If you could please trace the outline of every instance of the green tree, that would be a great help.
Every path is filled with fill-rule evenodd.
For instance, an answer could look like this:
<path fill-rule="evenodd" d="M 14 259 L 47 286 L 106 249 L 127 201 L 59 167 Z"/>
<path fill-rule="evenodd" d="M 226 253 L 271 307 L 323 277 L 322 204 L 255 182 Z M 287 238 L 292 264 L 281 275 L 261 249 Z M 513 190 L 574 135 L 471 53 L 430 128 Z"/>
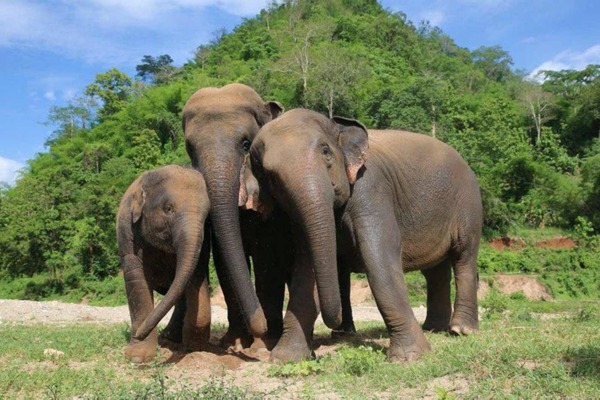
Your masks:
<path fill-rule="evenodd" d="M 109 116 L 113 115 L 124 108 L 132 96 L 133 90 L 132 85 L 132 81 L 125 73 L 118 71 L 115 67 L 106 72 L 98 74 L 94 82 L 86 87 L 85 94 L 92 97 L 97 98 L 101 101 L 102 106 L 98 111 L 98 115 L 101 121 L 106 120 Z"/>

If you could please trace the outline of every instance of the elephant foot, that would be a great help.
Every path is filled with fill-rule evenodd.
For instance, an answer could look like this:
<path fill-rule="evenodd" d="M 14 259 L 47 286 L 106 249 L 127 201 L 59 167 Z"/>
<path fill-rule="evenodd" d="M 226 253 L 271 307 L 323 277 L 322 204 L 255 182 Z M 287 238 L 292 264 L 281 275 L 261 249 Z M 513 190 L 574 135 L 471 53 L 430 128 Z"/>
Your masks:
<path fill-rule="evenodd" d="M 347 329 L 345 328 L 333 330 L 331 332 L 331 338 L 334 339 L 342 339 L 356 337 L 358 332 L 356 330 L 353 325 L 351 328 Z"/>
<path fill-rule="evenodd" d="M 450 334 L 459 336 L 472 334 L 478 330 L 478 322 L 476 318 L 458 318 L 453 317 L 450 323 L 449 330 Z"/>
<path fill-rule="evenodd" d="M 278 343 L 271 352 L 270 361 L 276 363 L 298 362 L 311 359 L 315 357 L 314 352 L 305 343 L 301 344 L 292 344 L 282 339 Z"/>
<path fill-rule="evenodd" d="M 438 332 L 444 332 L 448 331 L 449 327 L 449 322 L 446 318 L 446 320 L 428 320 L 427 318 L 422 326 L 423 331 Z"/>
<path fill-rule="evenodd" d="M 253 336 L 246 334 L 241 334 L 238 332 L 228 331 L 220 340 L 219 345 L 224 349 L 229 352 L 239 352 L 246 348 L 250 347 L 253 341 Z"/>
<path fill-rule="evenodd" d="M 264 350 L 271 351 L 277 344 L 281 335 L 268 335 L 262 338 L 255 338 L 251 346 L 251 350 Z"/>
<path fill-rule="evenodd" d="M 142 341 L 140 342 L 131 343 L 125 348 L 124 353 L 125 357 L 132 363 L 137 364 L 143 364 L 152 361 L 156 356 L 156 351 L 157 343 L 153 342 Z"/>
<path fill-rule="evenodd" d="M 397 341 L 392 338 L 387 354 L 388 361 L 396 363 L 401 363 L 414 361 L 419 359 L 424 354 L 431 351 L 431 346 L 419 328 L 419 331 L 413 333 L 410 337 L 403 340 L 399 340 Z M 406 339 L 411 339 L 410 341 Z"/>

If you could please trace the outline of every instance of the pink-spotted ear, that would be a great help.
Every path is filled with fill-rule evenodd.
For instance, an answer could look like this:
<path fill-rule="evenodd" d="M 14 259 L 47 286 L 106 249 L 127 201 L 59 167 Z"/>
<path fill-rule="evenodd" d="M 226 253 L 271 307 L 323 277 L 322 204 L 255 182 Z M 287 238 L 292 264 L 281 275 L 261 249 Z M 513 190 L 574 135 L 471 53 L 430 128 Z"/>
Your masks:
<path fill-rule="evenodd" d="M 146 192 L 141 188 L 134 192 L 130 205 L 132 220 L 133 223 L 137 223 L 142 215 L 142 211 L 146 197 Z"/>
<path fill-rule="evenodd" d="M 341 148 L 345 158 L 345 163 L 346 171 L 350 184 L 354 184 L 358 178 L 358 174 L 366 160 L 368 149 L 368 133 L 367 129 L 363 124 L 356 120 L 342 117 L 333 117 L 333 121 L 338 127 L 340 133 L 338 138 L 338 142 Z"/>

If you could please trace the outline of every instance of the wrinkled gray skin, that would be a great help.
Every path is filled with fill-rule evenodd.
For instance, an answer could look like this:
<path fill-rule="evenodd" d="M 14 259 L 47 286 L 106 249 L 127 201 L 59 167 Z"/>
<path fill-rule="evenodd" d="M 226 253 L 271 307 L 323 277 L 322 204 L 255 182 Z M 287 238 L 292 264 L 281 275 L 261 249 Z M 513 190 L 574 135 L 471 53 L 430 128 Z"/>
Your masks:
<path fill-rule="evenodd" d="M 313 326 L 319 311 L 317 304 L 330 307 L 328 313 L 340 306 L 336 263 L 348 269 L 340 273 L 344 315 L 340 329 L 353 331 L 349 298 L 349 271 L 366 272 L 371 289 L 390 335 L 388 358 L 392 361 L 414 360 L 431 349 L 410 308 L 403 271 L 421 270 L 426 277 L 428 292 L 428 313 L 424 328 L 466 334 L 478 329 L 476 260 L 482 225 L 482 209 L 479 189 L 475 175 L 456 151 L 442 142 L 424 135 L 398 131 L 367 131 L 360 122 L 339 118 L 331 120 L 313 111 L 299 109 L 288 112 L 261 129 L 251 148 L 253 170 L 263 190 L 267 190 L 292 218 L 296 255 L 288 308 L 285 316 L 283 336 L 272 352 L 272 359 L 282 361 L 296 361 L 310 357 Z M 451 268 L 456 279 L 456 299 L 453 313 L 450 299 Z M 318 299 L 315 290 L 315 276 L 318 290 Z"/>
<path fill-rule="evenodd" d="M 246 240 L 246 252 L 244 248 L 240 218 L 243 225 L 253 226 L 251 212 L 239 214 L 238 205 L 252 210 L 253 204 L 244 204 L 253 200 L 244 186 L 244 162 L 247 158 L 250 145 L 260 128 L 279 114 L 283 110 L 277 102 L 264 102 L 254 90 L 242 84 L 231 84 L 220 88 L 202 88 L 191 96 L 183 109 L 183 123 L 187 151 L 191 159 L 193 167 L 201 172 L 205 178 L 211 206 L 210 215 L 215 264 L 228 306 L 229 330 L 221 342 L 225 347 L 238 345 L 244 337 L 251 335 L 258 338 L 265 336 L 270 320 L 274 330 L 281 323 L 281 307 L 278 315 L 269 307 L 270 315 L 266 316 L 251 282 L 247 257 L 251 255 L 252 239 Z M 283 294 L 283 282 L 269 286 L 271 291 Z M 246 237 L 252 237 L 252 233 L 247 233 Z M 270 303 L 263 299 L 262 304 Z M 267 292 L 266 297 L 273 295 Z"/>
<path fill-rule="evenodd" d="M 203 177 L 199 172 L 177 166 L 166 166 L 144 173 L 132 183 L 122 198 L 117 217 L 117 230 L 118 250 L 125 282 L 132 326 L 130 343 L 125 350 L 126 357 L 134 363 L 144 363 L 155 357 L 158 338 L 156 325 L 177 302 L 173 318 L 163 333 L 168 339 L 182 343 L 190 350 L 200 350 L 207 344 L 210 337 L 210 304 L 208 278 L 209 243 L 204 241 L 204 229 L 210 206 Z M 154 309 L 153 296 L 154 290 L 166 296 Z"/>

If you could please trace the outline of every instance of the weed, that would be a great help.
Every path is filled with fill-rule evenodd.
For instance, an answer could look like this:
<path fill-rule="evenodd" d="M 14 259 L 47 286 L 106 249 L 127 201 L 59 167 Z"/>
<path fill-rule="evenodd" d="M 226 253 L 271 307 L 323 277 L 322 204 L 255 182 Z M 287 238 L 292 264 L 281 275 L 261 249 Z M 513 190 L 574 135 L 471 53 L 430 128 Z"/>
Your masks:
<path fill-rule="evenodd" d="M 305 376 L 317 374 L 324 372 L 323 359 L 319 360 L 306 360 L 296 363 L 286 363 L 282 365 L 273 365 L 268 368 L 267 372 L 270 377 L 284 377 Z"/>
<path fill-rule="evenodd" d="M 345 373 L 355 376 L 362 376 L 373 371 L 380 362 L 381 364 L 383 355 L 381 351 L 375 350 L 371 347 L 361 345 L 361 346 L 354 348 L 345 348 L 339 351 L 339 355 L 343 361 L 343 369 Z"/>

